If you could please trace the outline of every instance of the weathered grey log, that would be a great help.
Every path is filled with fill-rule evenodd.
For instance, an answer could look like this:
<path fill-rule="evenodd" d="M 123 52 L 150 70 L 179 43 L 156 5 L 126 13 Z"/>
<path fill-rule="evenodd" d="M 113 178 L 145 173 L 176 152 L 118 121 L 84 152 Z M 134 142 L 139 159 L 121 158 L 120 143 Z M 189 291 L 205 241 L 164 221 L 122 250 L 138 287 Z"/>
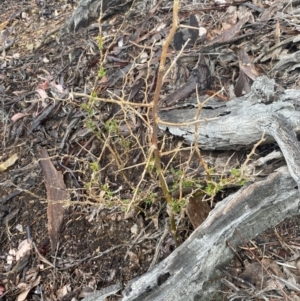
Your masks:
<path fill-rule="evenodd" d="M 205 301 L 223 299 L 217 293 L 221 282 L 213 281 L 220 276 L 215 266 L 224 264 L 234 256 L 226 245 L 228 239 L 235 249 L 242 243 L 234 231 L 238 230 L 246 241 L 256 236 L 268 228 L 272 227 L 287 217 L 299 214 L 299 202 L 300 196 L 297 188 L 300 184 L 299 172 L 300 168 L 300 146 L 295 133 L 300 130 L 300 113 L 297 109 L 297 101 L 300 95 L 299 91 L 291 90 L 278 95 L 278 99 L 274 99 L 274 82 L 262 77 L 254 83 L 251 94 L 245 97 L 234 100 L 221 106 L 215 102 L 201 111 L 200 118 L 217 118 L 213 120 L 201 121 L 198 136 L 194 134 L 195 127 L 187 125 L 183 126 L 168 126 L 169 130 L 175 134 L 181 133 L 188 142 L 192 142 L 196 136 L 202 148 L 211 149 L 224 149 L 250 147 L 261 138 L 263 132 L 269 135 L 269 141 L 276 140 L 286 160 L 288 168 L 284 167 L 272 174 L 266 179 L 243 188 L 239 191 L 223 200 L 210 214 L 207 220 L 177 249 L 173 253 L 150 272 L 129 285 L 124 292 L 123 301 L 194 300 L 201 300 Z M 187 115 L 186 110 L 161 111 L 160 117 L 171 122 L 177 121 L 181 118 L 182 122 L 187 122 Z M 195 109 L 189 109 L 191 122 L 196 114 Z"/>
<path fill-rule="evenodd" d="M 300 144 L 294 131 L 290 124 L 289 120 L 285 120 L 280 114 L 273 114 L 273 116 L 268 119 L 258 121 L 257 127 L 273 137 L 276 141 L 282 152 L 285 158 L 288 169 L 291 175 L 297 184 L 300 193 Z"/>
<path fill-rule="evenodd" d="M 221 282 L 214 280 L 220 277 L 220 273 L 216 270 L 216 266 L 225 264 L 234 256 L 226 243 L 227 239 L 236 248 L 244 243 L 234 231 L 238 230 L 246 241 L 256 236 L 268 228 L 273 227 L 285 218 L 299 214 L 299 193 L 296 185 L 285 166 L 264 180 L 243 188 L 239 191 L 223 200 L 211 213 L 206 221 L 200 226 L 195 231 L 185 242 L 163 261 L 152 270 L 127 286 L 124 295 L 123 301 L 183 301 L 198 301 L 221 300 L 218 296 L 218 290 Z"/>
<path fill-rule="evenodd" d="M 214 99 L 210 100 L 205 104 L 200 113 L 198 133 L 197 134 L 199 146 L 203 149 L 212 150 L 221 150 L 251 148 L 253 144 L 260 140 L 263 132 L 256 126 L 259 122 L 271 118 L 275 113 L 280 115 L 289 122 L 290 126 L 298 133 L 300 133 L 300 113 L 298 104 L 300 96 L 300 90 L 287 90 L 280 94 L 275 95 L 275 82 L 264 76 L 257 79 L 252 86 L 252 92 L 248 95 L 225 102 L 218 102 Z M 171 134 L 183 137 L 187 143 L 192 143 L 195 138 L 195 125 L 179 125 L 181 123 L 195 122 L 197 108 L 183 108 L 166 111 L 161 111 L 159 115 L 161 120 L 160 128 L 169 130 Z M 173 123 L 177 123 L 178 125 L 165 125 L 164 122 Z M 267 142 L 274 141 L 273 137 L 269 136 Z"/>
<path fill-rule="evenodd" d="M 295 133 L 300 131 L 300 111 L 296 110 L 298 106 L 297 102 L 300 95 L 299 91 L 295 90 L 291 90 L 278 96 L 278 100 L 274 100 L 274 80 L 270 80 L 265 76 L 257 79 L 253 84 L 250 95 L 243 98 L 238 98 L 231 102 L 225 103 L 224 107 L 219 108 L 211 107 L 208 112 L 205 106 L 201 111 L 199 119 L 204 118 L 205 122 L 199 121 L 199 130 L 194 125 L 188 125 L 168 126 L 170 131 L 174 134 L 185 131 L 184 137 L 188 141 L 192 142 L 197 139 L 200 146 L 204 149 L 210 148 L 214 149 L 223 148 L 229 148 L 233 147 L 237 150 L 241 145 L 247 147 L 251 146 L 260 139 L 263 133 L 269 134 L 268 141 L 275 140 L 279 146 L 284 156 L 291 175 L 297 184 L 300 192 L 300 144 Z M 178 113 L 172 110 L 166 113 L 172 118 L 171 122 L 178 119 L 177 115 L 175 120 L 173 116 Z M 189 122 L 185 113 L 181 113 L 185 119 L 184 123 Z M 197 114 L 196 109 L 193 110 L 193 117 Z M 203 146 L 203 140 L 207 141 Z"/>
<path fill-rule="evenodd" d="M 111 295 L 116 294 L 122 287 L 121 283 L 116 283 L 118 284 L 112 285 L 110 286 L 100 290 L 98 290 L 90 294 L 81 301 L 103 301 L 107 300 L 107 297 Z"/>

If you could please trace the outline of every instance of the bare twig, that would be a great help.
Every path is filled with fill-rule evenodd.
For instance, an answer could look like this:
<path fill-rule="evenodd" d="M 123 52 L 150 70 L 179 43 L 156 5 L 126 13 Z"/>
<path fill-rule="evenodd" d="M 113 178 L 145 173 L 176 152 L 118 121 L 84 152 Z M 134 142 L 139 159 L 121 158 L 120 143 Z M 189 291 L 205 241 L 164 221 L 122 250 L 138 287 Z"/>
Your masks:
<path fill-rule="evenodd" d="M 174 0 L 173 7 L 173 20 L 171 29 L 162 48 L 162 52 L 160 62 L 157 79 L 155 91 L 153 101 L 153 120 L 152 143 L 152 148 L 155 160 L 155 167 L 159 177 L 159 181 L 164 195 L 167 202 L 167 211 L 170 218 L 171 227 L 171 231 L 174 239 L 175 245 L 178 246 L 176 225 L 175 223 L 174 214 L 172 206 L 172 198 L 169 192 L 163 173 L 161 166 L 160 153 L 158 146 L 158 139 L 157 139 L 159 119 L 158 114 L 158 102 L 162 85 L 163 83 L 163 79 L 168 48 L 171 42 L 178 27 L 178 16 L 179 0 Z"/>

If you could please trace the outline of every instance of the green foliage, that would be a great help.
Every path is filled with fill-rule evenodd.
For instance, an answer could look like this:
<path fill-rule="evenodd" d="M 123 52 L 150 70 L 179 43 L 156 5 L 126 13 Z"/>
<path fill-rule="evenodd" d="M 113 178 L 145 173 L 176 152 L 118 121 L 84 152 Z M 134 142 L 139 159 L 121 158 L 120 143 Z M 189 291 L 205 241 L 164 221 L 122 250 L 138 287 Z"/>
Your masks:
<path fill-rule="evenodd" d="M 196 183 L 198 181 L 191 179 L 183 179 L 182 184 L 182 185 L 184 188 L 189 187 L 193 187 Z"/>
<path fill-rule="evenodd" d="M 241 170 L 239 169 L 232 168 L 230 171 L 232 175 L 233 176 L 237 178 L 241 176 Z"/>
<path fill-rule="evenodd" d="M 187 199 L 183 198 L 179 200 L 173 200 L 172 203 L 172 207 L 174 212 L 177 213 L 181 212 L 182 208 L 186 206 L 186 200 Z"/>
<path fill-rule="evenodd" d="M 104 46 L 104 38 L 101 36 L 97 36 L 97 45 L 100 51 L 103 50 Z"/>
<path fill-rule="evenodd" d="M 125 199 L 121 201 L 124 203 L 122 204 L 126 205 L 130 203 L 130 200 L 129 199 Z M 123 211 L 126 211 L 126 207 L 122 208 L 125 210 Z"/>
<path fill-rule="evenodd" d="M 118 125 L 117 120 L 111 119 L 107 121 L 106 121 L 104 126 L 107 131 L 111 133 L 117 133 L 118 131 Z"/>
<path fill-rule="evenodd" d="M 235 178 L 236 182 L 239 186 L 243 186 L 246 182 L 246 180 L 243 176 L 242 170 L 241 169 L 237 169 L 233 168 L 231 170 L 231 175 Z"/>
<path fill-rule="evenodd" d="M 99 162 L 91 162 L 89 167 L 90 167 L 91 172 L 90 181 L 91 187 L 89 188 L 96 187 L 98 186 L 98 182 L 100 169 L 98 163 Z"/>
<path fill-rule="evenodd" d="M 90 168 L 92 171 L 94 173 L 99 171 L 99 166 L 97 162 L 94 162 L 90 163 Z"/>
<path fill-rule="evenodd" d="M 122 139 L 120 144 L 121 144 L 122 147 L 124 147 L 124 149 L 129 149 L 131 144 L 129 139 Z"/>
<path fill-rule="evenodd" d="M 154 169 L 155 163 L 155 159 L 153 158 L 152 157 L 147 166 L 147 170 L 150 171 L 152 171 Z"/>
<path fill-rule="evenodd" d="M 92 186 L 90 182 L 86 182 L 84 186 L 85 186 L 86 190 L 89 190 L 87 191 L 91 190 L 91 186 Z"/>
<path fill-rule="evenodd" d="M 103 37 L 99 35 L 97 38 L 97 45 L 99 49 L 100 53 L 101 53 L 104 48 L 104 39 Z M 103 78 L 106 74 L 105 68 L 102 66 L 103 62 L 100 62 L 101 67 L 99 68 L 98 72 L 98 76 L 99 78 Z"/>
<path fill-rule="evenodd" d="M 90 119 L 89 119 L 85 121 L 85 126 L 91 130 L 93 132 L 95 132 L 97 128 L 97 127 L 94 121 Z"/>
<path fill-rule="evenodd" d="M 214 181 L 212 181 L 208 182 L 204 190 L 207 195 L 213 197 L 225 187 L 229 185 L 237 185 L 242 186 L 246 183 L 246 179 L 244 178 L 243 177 L 242 170 L 240 169 L 232 168 L 230 171 L 230 175 L 227 177 L 223 177 Z"/>
<path fill-rule="evenodd" d="M 105 184 L 101 185 L 101 190 L 104 191 L 105 191 L 105 195 L 108 199 L 112 199 L 114 194 L 112 190 L 111 192 L 111 189 L 110 189 L 108 184 Z"/>
<path fill-rule="evenodd" d="M 205 188 L 205 193 L 209 196 L 214 196 L 221 190 L 222 190 L 223 187 L 224 186 L 219 183 L 213 182 L 209 182 Z"/>
<path fill-rule="evenodd" d="M 178 178 L 182 176 L 183 172 L 184 171 L 179 170 L 175 170 L 172 166 L 170 171 L 174 177 L 178 177 Z"/>
<path fill-rule="evenodd" d="M 237 182 L 239 186 L 242 186 L 247 182 L 246 179 L 242 179 Z"/>
<path fill-rule="evenodd" d="M 183 171 L 181 170 L 174 170 L 173 166 L 170 170 L 174 178 L 174 181 L 172 186 L 170 190 L 171 193 L 177 190 L 180 185 L 183 188 L 194 187 L 195 189 L 198 188 L 198 189 L 201 188 L 201 179 L 190 178 L 184 177 Z"/>
<path fill-rule="evenodd" d="M 106 75 L 106 71 L 105 71 L 104 67 L 100 67 L 100 69 L 98 71 L 98 77 L 101 78 L 105 76 Z"/>
<path fill-rule="evenodd" d="M 82 109 L 87 112 L 89 116 L 91 116 L 95 113 L 94 112 L 93 106 L 92 108 L 89 104 L 83 103 L 82 102 L 81 107 Z"/>
<path fill-rule="evenodd" d="M 157 194 L 153 192 L 150 192 L 146 197 L 144 200 L 145 204 L 148 205 L 152 204 L 156 199 L 157 198 Z"/>
<path fill-rule="evenodd" d="M 94 105 L 95 101 L 95 97 L 97 97 L 97 95 L 95 91 L 93 92 L 92 92 L 91 96 L 88 101 L 88 103 L 82 103 L 81 106 L 82 109 L 87 112 L 89 117 L 90 117 L 94 116 L 95 112 Z"/>
<path fill-rule="evenodd" d="M 210 167 L 208 170 L 208 171 L 210 175 L 215 173 L 215 168 L 214 167 Z"/>

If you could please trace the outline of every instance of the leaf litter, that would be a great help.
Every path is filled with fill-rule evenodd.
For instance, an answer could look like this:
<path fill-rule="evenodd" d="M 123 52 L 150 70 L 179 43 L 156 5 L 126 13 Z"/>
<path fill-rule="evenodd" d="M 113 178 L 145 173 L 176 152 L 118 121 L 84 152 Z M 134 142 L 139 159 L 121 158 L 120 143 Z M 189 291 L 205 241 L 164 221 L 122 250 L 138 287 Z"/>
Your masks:
<path fill-rule="evenodd" d="M 161 1 L 154 7 L 137 3 L 130 12 L 114 11 L 101 24 L 104 41 L 99 41 L 99 23 L 61 36 L 57 35 L 76 4 L 64 0 L 49 5 L 41 1 L 27 3 L 2 1 L 0 5 L 3 17 L 1 25 L 0 92 L 3 99 L 0 111 L 2 148 L 5 161 L 0 174 L 1 192 L 0 198 L 2 223 L 0 265 L 2 275 L 0 279 L 0 295 L 9 300 L 67 300 L 84 298 L 86 294 L 112 285 L 111 294 L 117 293 L 123 284 L 147 271 L 150 265 L 165 258 L 174 248 L 171 235 L 166 232 L 165 208 L 155 178 L 149 173 L 140 187 L 139 199 L 144 201 L 135 205 L 125 220 L 124 206 L 132 197 L 143 169 L 147 146 L 147 108 L 139 105 L 151 102 L 154 90 L 157 64 L 160 58 L 161 46 L 170 28 L 171 6 L 170 1 Z M 201 52 L 212 78 L 210 91 L 199 91 L 208 94 L 222 90 L 219 100 L 224 101 L 248 92 L 254 79 L 263 74 L 275 79 L 279 89 L 298 87 L 299 49 L 297 9 L 291 1 L 277 1 L 246 2 L 212 1 L 191 4 L 182 1 L 179 18 L 181 26 L 168 55 L 170 68 L 182 46 L 186 44 L 173 69 L 166 78 L 161 100 L 165 99 L 184 85 L 190 76 Z M 237 277 L 248 282 L 241 295 L 250 299 L 261 298 L 269 299 L 287 294 L 294 301 L 299 288 L 297 259 L 298 249 L 297 233 L 286 239 L 281 232 L 281 245 L 275 240 L 276 234 L 262 234 L 249 264 L 244 264 L 244 272 Z M 201 195 L 196 198 L 175 187 L 182 183 L 174 170 L 182 168 L 192 177 L 204 178 L 204 172 L 196 158 L 180 149 L 174 156 L 165 156 L 164 164 L 171 167 L 168 176 L 170 190 L 174 186 L 174 193 L 191 200 L 177 218 L 181 242 L 204 220 L 210 209 L 203 205 Z M 16 261 L 11 250 L 26 238 L 33 240 L 33 249 L 28 249 L 28 254 Z M 183 142 L 177 138 L 165 136 L 164 147 L 166 152 Z M 294 219 L 283 223 L 280 227 L 288 227 L 289 233 L 297 230 L 298 220 Z M 98 103 L 81 95 L 94 93 L 106 101 Z M 32 238 L 17 229 L 17 225 L 31 228 Z M 136 106 L 121 106 L 113 100 L 122 98 Z M 237 292 L 228 291 L 229 299 L 240 298 L 241 288 Z M 202 153 L 207 161 L 216 160 L 211 154 Z M 65 207 L 62 203 L 67 200 L 74 203 Z M 10 254 L 12 261 L 7 265 L 6 258 Z M 202 214 L 191 215 L 199 209 Z M 231 287 L 237 287 L 241 284 L 232 283 Z M 259 246 L 269 247 L 260 251 Z M 47 164 L 41 164 L 41 156 Z M 196 86 L 190 93 L 196 93 Z M 268 261 L 262 256 L 269 255 Z M 116 296 L 109 300 L 121 299 Z M 219 169 L 224 173 L 224 165 Z"/>

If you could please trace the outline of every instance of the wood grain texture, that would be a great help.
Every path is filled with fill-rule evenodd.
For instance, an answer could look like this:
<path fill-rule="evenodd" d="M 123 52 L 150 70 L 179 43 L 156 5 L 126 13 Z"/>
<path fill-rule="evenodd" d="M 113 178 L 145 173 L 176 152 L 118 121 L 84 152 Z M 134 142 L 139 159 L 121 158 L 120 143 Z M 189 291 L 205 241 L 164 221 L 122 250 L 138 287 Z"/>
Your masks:
<path fill-rule="evenodd" d="M 217 300 L 216 292 L 220 287 L 220 282 L 214 280 L 221 275 L 215 266 L 227 263 L 234 255 L 226 244 L 226 239 L 237 249 L 242 243 L 235 232 L 237 228 L 246 241 L 256 236 L 268 228 L 273 227 L 285 218 L 299 214 L 299 193 L 287 169 L 285 167 L 272 174 L 265 180 L 250 185 L 223 200 L 210 214 L 205 222 L 177 249 L 151 271 L 129 284 L 124 292 L 123 301 L 159 301 L 163 300 L 168 301 L 201 301 Z M 165 279 L 164 283 L 158 279 Z"/>

